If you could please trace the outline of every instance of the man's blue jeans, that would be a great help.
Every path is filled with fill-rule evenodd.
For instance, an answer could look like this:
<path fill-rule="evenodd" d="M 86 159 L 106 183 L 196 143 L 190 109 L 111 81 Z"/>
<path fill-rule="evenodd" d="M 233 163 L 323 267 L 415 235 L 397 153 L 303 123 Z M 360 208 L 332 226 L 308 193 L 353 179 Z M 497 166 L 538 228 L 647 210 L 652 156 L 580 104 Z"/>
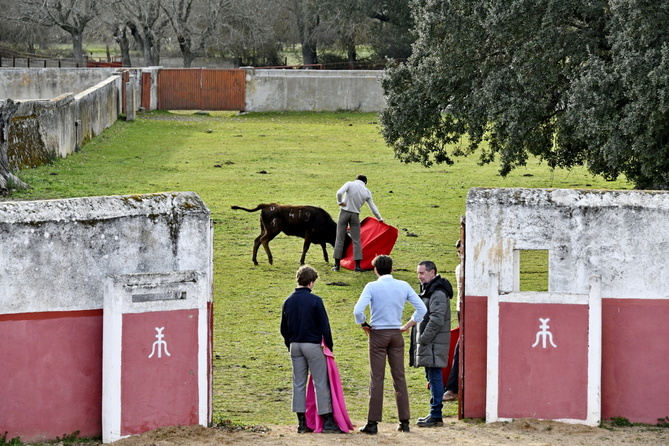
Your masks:
<path fill-rule="evenodd" d="M 425 367 L 425 372 L 427 380 L 429 384 L 431 397 L 430 402 L 431 407 L 430 414 L 431 417 L 441 419 L 442 415 L 443 402 L 444 386 L 442 375 L 442 368 L 430 367 Z"/>

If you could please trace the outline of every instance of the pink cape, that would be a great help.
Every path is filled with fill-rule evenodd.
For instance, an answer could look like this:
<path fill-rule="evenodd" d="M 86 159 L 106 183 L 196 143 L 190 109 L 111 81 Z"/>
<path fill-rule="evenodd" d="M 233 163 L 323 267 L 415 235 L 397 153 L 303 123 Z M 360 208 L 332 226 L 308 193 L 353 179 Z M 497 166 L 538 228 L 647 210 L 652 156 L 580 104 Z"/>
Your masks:
<path fill-rule="evenodd" d="M 326 357 L 331 393 L 333 417 L 336 423 L 343 432 L 347 433 L 355 429 L 348 415 L 344 398 L 339 372 L 332 353 L 328 347 L 322 344 L 323 350 Z M 317 433 L 322 432 L 323 426 L 322 418 L 318 414 L 315 391 L 311 375 L 310 374 L 307 386 L 306 401 L 306 410 L 305 414 L 308 427 Z"/>

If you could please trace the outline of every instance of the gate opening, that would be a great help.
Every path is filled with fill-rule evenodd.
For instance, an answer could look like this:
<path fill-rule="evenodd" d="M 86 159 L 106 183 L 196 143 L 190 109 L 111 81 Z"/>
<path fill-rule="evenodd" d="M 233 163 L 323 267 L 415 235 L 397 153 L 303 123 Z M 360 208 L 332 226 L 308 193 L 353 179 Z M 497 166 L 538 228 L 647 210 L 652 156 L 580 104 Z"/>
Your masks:
<path fill-rule="evenodd" d="M 514 291 L 519 292 L 533 291 L 542 292 L 549 292 L 549 270 L 548 266 L 549 250 L 514 250 Z"/>

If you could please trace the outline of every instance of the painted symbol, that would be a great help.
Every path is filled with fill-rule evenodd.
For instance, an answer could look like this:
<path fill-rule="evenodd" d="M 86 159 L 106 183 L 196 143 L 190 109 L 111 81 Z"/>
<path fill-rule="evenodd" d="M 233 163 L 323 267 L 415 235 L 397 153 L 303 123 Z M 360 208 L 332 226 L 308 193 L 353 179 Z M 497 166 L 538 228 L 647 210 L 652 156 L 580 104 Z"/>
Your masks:
<path fill-rule="evenodd" d="M 539 343 L 541 337 L 542 342 L 542 346 L 544 349 L 547 348 L 546 344 L 547 338 L 553 348 L 557 348 L 553 341 L 553 334 L 549 331 L 549 327 L 548 323 L 550 320 L 550 318 L 539 318 L 540 322 L 541 322 L 540 327 L 540 331 L 537 332 L 536 336 L 536 340 L 532 347 L 536 347 Z"/>
<path fill-rule="evenodd" d="M 163 347 L 167 356 L 171 356 L 167 349 L 167 343 L 163 340 L 164 336 L 162 332 L 165 327 L 154 327 L 157 333 L 156 335 L 157 341 L 154 342 L 152 346 L 152 353 L 147 357 L 152 358 L 157 349 L 157 357 L 160 358 L 162 357 L 162 351 Z"/>

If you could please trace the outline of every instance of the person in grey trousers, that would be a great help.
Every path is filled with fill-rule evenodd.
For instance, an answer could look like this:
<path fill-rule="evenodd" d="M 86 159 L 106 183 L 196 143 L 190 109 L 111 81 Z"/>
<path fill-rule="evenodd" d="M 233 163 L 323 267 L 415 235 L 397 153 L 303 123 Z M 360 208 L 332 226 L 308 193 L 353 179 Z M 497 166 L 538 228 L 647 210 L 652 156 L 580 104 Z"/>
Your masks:
<path fill-rule="evenodd" d="M 311 292 L 318 275 L 315 269 L 308 265 L 304 265 L 297 270 L 296 276 L 298 287 L 283 303 L 280 330 L 291 356 L 293 389 L 292 400 L 292 411 L 298 415 L 298 433 L 313 432 L 306 424 L 306 389 L 309 371 L 311 373 L 314 385 L 318 413 L 323 419 L 323 433 L 343 433 L 336 424 L 332 412 L 332 403 L 326 358 L 321 345 L 322 341 L 333 352 L 333 341 L 328 316 L 321 298 Z"/>
<path fill-rule="evenodd" d="M 350 233 L 353 245 L 353 251 L 355 263 L 355 271 L 360 272 L 364 271 L 359 264 L 363 257 L 360 236 L 360 220 L 359 215 L 362 206 L 367 203 L 375 217 L 382 223 L 383 219 L 372 199 L 372 193 L 366 188 L 367 178 L 365 175 L 357 175 L 356 180 L 347 182 L 337 191 L 336 196 L 337 202 L 340 207 L 340 212 L 338 217 L 336 239 L 334 251 L 335 266 L 331 270 L 336 271 L 340 271 L 340 261 L 344 254 L 344 244 L 347 232 L 347 229 L 350 225 Z"/>

